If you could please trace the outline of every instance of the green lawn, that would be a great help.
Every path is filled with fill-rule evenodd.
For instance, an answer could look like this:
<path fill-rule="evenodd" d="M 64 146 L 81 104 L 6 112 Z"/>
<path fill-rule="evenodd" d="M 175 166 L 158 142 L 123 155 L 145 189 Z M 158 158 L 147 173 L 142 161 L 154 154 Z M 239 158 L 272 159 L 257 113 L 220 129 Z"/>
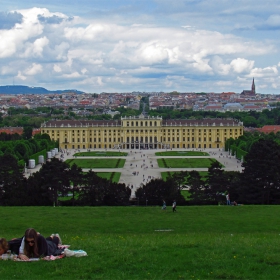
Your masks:
<path fill-rule="evenodd" d="M 177 212 L 172 214 L 171 205 L 166 205 L 168 210 L 164 211 L 159 207 L 0 207 L 1 223 L 1 236 L 9 239 L 22 236 L 25 230 L 30 227 L 34 227 L 44 236 L 58 232 L 62 238 L 63 243 L 71 245 L 70 249 L 83 249 L 88 253 L 88 257 L 75 258 L 75 257 L 52 261 L 26 262 L 2 261 L 0 267 L 1 279 L 122 279 L 157 279 L 161 280 L 190 279 L 279 279 L 280 253 L 279 247 L 280 239 L 280 206 L 225 206 L 177 207 Z"/>
<path fill-rule="evenodd" d="M 89 152 L 82 152 L 76 153 L 72 156 L 89 156 L 100 157 L 117 156 L 127 156 L 128 153 L 124 152 L 107 151 L 91 151 Z"/>
<path fill-rule="evenodd" d="M 175 172 L 171 171 L 169 172 L 161 172 L 161 176 L 164 181 L 166 181 L 169 176 L 172 176 L 177 173 L 181 173 L 179 172 Z M 203 176 L 202 180 L 205 180 L 207 175 L 208 175 L 208 172 L 206 171 L 199 171 L 201 172 L 197 172 L 202 176 Z"/>
<path fill-rule="evenodd" d="M 95 173 L 98 174 L 96 175 L 102 178 L 106 178 L 104 179 L 110 180 L 114 183 L 118 183 L 120 178 L 121 174 L 120 172 L 99 172 Z"/>
<path fill-rule="evenodd" d="M 212 162 L 214 162 L 217 160 L 210 158 L 158 158 L 157 161 L 160 168 L 208 168 L 210 167 Z"/>
<path fill-rule="evenodd" d="M 101 159 L 98 158 L 94 159 L 70 159 L 66 160 L 66 163 L 70 164 L 71 167 L 74 163 L 79 167 L 84 168 L 121 168 L 123 167 L 125 163 L 125 159 L 111 159 L 113 158 L 107 159 Z"/>
<path fill-rule="evenodd" d="M 205 152 L 195 151 L 168 151 L 164 152 L 156 152 L 155 155 L 158 156 L 209 156 L 209 154 Z"/>

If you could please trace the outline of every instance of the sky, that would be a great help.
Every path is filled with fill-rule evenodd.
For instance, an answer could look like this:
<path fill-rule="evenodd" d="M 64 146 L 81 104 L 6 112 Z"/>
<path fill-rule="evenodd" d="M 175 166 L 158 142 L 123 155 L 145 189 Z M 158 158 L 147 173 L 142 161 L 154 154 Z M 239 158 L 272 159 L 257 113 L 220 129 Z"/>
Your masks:
<path fill-rule="evenodd" d="M 23 85 L 46 88 L 50 90 L 65 89 L 75 89 L 90 93 L 143 91 L 150 92 L 232 92 L 240 93 L 244 89 L 250 89 L 254 77 L 257 93 L 272 94 L 280 94 L 280 0 L 274 0 L 140 0 L 51 0 L 45 1 L 27 0 L 1 0 L 0 13 L 0 85 Z"/>

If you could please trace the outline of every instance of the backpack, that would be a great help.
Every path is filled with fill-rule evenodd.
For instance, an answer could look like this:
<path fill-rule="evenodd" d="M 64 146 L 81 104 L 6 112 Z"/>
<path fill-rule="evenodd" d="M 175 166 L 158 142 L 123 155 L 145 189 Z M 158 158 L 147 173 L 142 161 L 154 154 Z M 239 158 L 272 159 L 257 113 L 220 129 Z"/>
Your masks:
<path fill-rule="evenodd" d="M 18 256 L 19 252 L 19 249 L 21 245 L 23 237 L 19 238 L 16 238 L 9 241 L 8 240 L 9 250 L 11 250 L 12 255 L 13 254 L 17 254 Z"/>

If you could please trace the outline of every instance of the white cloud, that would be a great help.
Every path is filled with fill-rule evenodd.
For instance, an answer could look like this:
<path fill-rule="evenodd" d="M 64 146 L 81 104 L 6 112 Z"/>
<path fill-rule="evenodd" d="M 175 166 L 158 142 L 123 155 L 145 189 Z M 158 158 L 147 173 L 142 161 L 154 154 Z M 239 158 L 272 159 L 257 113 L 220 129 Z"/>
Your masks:
<path fill-rule="evenodd" d="M 236 73 L 248 72 L 252 69 L 254 65 L 254 61 L 250 61 L 246 59 L 242 58 L 239 58 L 232 60 L 230 64 L 233 69 Z"/>
<path fill-rule="evenodd" d="M 42 56 L 42 54 L 44 47 L 48 45 L 49 41 L 46 37 L 46 36 L 43 37 L 35 40 L 34 45 L 34 50 L 33 50 L 35 55 L 38 56 Z"/>
<path fill-rule="evenodd" d="M 280 61 L 277 42 L 270 40 L 254 40 L 247 37 L 243 38 L 241 33 L 237 36 L 214 28 L 210 29 L 202 22 L 193 22 L 187 17 L 179 24 L 168 25 L 159 21 L 153 21 L 145 15 L 135 18 L 124 17 L 104 18 L 89 18 L 75 17 L 72 21 L 65 14 L 52 12 L 45 8 L 34 8 L 16 11 L 23 16 L 21 21 L 19 21 L 9 29 L 0 29 L 0 61 L 2 65 L 1 72 L 7 81 L 16 75 L 20 79 L 33 83 L 32 76 L 36 75 L 36 82 L 41 84 L 46 82 L 46 76 L 53 83 L 57 82 L 66 88 L 83 85 L 83 89 L 90 91 L 92 86 L 96 86 L 102 91 L 109 89 L 139 90 L 142 88 L 156 90 L 173 87 L 194 91 L 190 86 L 194 86 L 210 88 L 212 78 L 212 85 L 218 87 L 226 86 L 229 80 L 234 81 L 244 78 L 244 83 L 248 83 L 248 77 L 256 77 L 260 79 L 271 77 L 273 80 L 268 87 L 276 81 L 278 74 L 277 66 L 271 65 L 264 59 L 269 55 L 275 55 L 275 60 Z M 279 15 L 272 14 L 267 20 L 267 24 L 278 25 Z M 184 7 L 187 1 L 176 2 L 176 14 L 180 16 L 179 10 Z M 209 7 L 206 0 L 196 5 L 205 5 Z M 226 15 L 234 14 L 233 10 L 227 10 Z M 259 84 L 265 84 L 269 82 L 263 80 Z M 166 0 L 163 5 L 170 6 Z M 7 71 L 7 67 L 12 67 L 11 71 Z"/>
<path fill-rule="evenodd" d="M 26 77 L 23 75 L 22 75 L 21 71 L 18 71 L 18 75 L 16 77 L 22 80 L 26 80 Z"/>
<path fill-rule="evenodd" d="M 60 66 L 55 64 L 53 67 L 53 70 L 58 73 L 62 71 L 62 70 Z"/>
<path fill-rule="evenodd" d="M 36 75 L 42 72 L 43 70 L 42 65 L 34 63 L 33 62 L 32 66 L 31 66 L 27 69 L 26 69 L 24 73 L 26 74 L 24 75 L 32 76 Z"/>
<path fill-rule="evenodd" d="M 70 74 L 64 74 L 62 75 L 63 77 L 68 79 L 75 78 L 79 78 L 81 76 L 78 72 L 74 72 Z"/>
<path fill-rule="evenodd" d="M 258 68 L 254 68 L 250 73 L 250 77 L 256 77 L 260 78 L 265 77 L 277 77 L 278 75 L 278 70 L 276 66 L 270 66 L 272 67 Z"/>

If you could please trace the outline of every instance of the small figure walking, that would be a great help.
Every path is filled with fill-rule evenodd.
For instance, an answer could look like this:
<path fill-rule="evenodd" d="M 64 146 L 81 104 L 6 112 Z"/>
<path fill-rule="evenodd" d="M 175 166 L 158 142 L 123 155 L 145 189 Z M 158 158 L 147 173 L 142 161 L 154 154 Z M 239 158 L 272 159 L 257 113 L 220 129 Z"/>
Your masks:
<path fill-rule="evenodd" d="M 230 201 L 230 197 L 228 193 L 227 192 L 226 197 L 227 205 L 231 205 Z"/>
<path fill-rule="evenodd" d="M 176 201 L 174 199 L 172 206 L 173 212 L 176 212 Z"/>
<path fill-rule="evenodd" d="M 166 203 L 164 199 L 163 202 L 162 210 L 166 210 Z"/>

